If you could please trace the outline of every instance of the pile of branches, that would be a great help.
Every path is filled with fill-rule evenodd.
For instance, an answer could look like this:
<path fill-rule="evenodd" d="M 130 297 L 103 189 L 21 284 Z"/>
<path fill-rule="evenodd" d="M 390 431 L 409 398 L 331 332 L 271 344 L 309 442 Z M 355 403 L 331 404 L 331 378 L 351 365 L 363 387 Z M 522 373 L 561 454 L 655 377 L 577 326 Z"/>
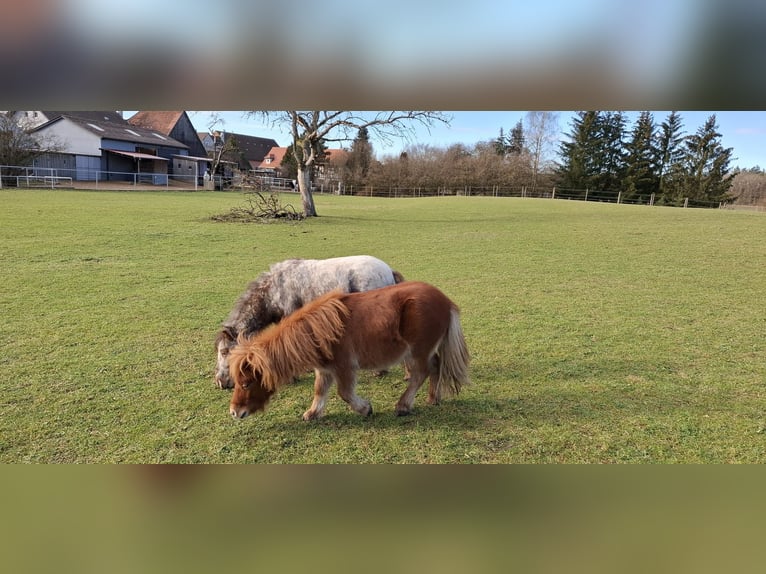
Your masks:
<path fill-rule="evenodd" d="M 252 222 L 265 223 L 276 220 L 295 221 L 303 220 L 305 216 L 301 213 L 297 212 L 291 204 L 282 204 L 277 193 L 272 192 L 265 194 L 260 191 L 245 192 L 246 203 L 242 206 L 232 208 L 230 212 L 220 215 L 216 215 L 210 218 L 214 221 L 247 223 Z"/>

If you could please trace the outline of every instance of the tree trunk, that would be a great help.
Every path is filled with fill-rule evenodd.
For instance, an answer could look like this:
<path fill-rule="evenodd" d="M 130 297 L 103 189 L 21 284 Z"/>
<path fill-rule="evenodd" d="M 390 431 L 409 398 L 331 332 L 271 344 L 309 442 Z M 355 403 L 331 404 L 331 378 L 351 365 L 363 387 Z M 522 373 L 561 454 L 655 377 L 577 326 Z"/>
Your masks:
<path fill-rule="evenodd" d="M 297 175 L 304 214 L 307 217 L 316 217 L 317 215 L 313 199 L 311 188 L 311 172 L 310 167 L 303 167 L 299 162 Z"/>

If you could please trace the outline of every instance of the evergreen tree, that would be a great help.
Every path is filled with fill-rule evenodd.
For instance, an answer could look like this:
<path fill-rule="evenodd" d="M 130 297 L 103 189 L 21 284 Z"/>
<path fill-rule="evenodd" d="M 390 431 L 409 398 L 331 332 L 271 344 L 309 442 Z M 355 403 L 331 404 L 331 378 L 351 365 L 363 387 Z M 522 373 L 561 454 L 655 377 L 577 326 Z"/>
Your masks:
<path fill-rule="evenodd" d="M 369 138 L 369 134 L 367 129 L 363 127 L 358 130 L 357 135 L 353 141 L 349 153 L 348 160 L 345 167 L 346 177 L 349 183 L 357 185 L 363 185 L 366 179 L 373 160 L 373 148 Z"/>
<path fill-rule="evenodd" d="M 684 169 L 683 162 L 684 155 L 683 142 L 683 129 L 681 117 L 676 111 L 672 111 L 659 127 L 656 146 L 657 150 L 657 167 L 659 200 L 663 203 L 670 204 L 676 204 L 682 199 L 680 186 L 682 182 Z"/>
<path fill-rule="evenodd" d="M 624 147 L 623 143 L 626 119 L 622 112 L 599 112 L 596 119 L 597 126 L 596 130 L 597 136 L 594 142 L 594 169 L 597 174 L 591 183 L 591 187 L 600 190 L 621 190 L 625 174 Z"/>
<path fill-rule="evenodd" d="M 657 190 L 658 185 L 657 168 L 657 152 L 654 144 L 655 126 L 652 115 L 648 110 L 640 113 L 632 131 L 630 140 L 626 145 L 625 164 L 625 177 L 623 189 L 625 199 L 646 203 Z"/>
<path fill-rule="evenodd" d="M 559 153 L 562 160 L 557 171 L 558 184 L 563 187 L 580 191 L 584 194 L 584 190 L 592 185 L 598 173 L 594 160 L 599 139 L 598 126 L 599 111 L 579 111 L 571 121 L 571 131 L 568 135 L 569 141 L 561 142 Z"/>
<path fill-rule="evenodd" d="M 497 139 L 493 143 L 493 147 L 496 153 L 501 157 L 505 157 L 508 151 L 508 143 L 504 134 L 503 128 L 501 126 L 499 135 Z"/>
<path fill-rule="evenodd" d="M 294 152 L 294 146 L 290 145 L 287 148 L 280 165 L 280 176 L 292 180 L 297 179 L 297 161 Z"/>
<path fill-rule="evenodd" d="M 525 138 L 522 120 L 519 120 L 509 135 L 507 149 L 508 153 L 518 156 L 522 154 L 525 148 Z"/>
<path fill-rule="evenodd" d="M 732 183 L 733 174 L 729 173 L 729 165 L 733 148 L 724 148 L 721 143 L 722 136 L 718 131 L 715 113 L 707 119 L 704 125 L 697 130 L 696 134 L 688 136 L 685 140 L 686 164 L 687 173 L 683 189 L 687 197 L 694 200 L 705 202 L 719 202 L 729 199 L 728 192 Z"/>

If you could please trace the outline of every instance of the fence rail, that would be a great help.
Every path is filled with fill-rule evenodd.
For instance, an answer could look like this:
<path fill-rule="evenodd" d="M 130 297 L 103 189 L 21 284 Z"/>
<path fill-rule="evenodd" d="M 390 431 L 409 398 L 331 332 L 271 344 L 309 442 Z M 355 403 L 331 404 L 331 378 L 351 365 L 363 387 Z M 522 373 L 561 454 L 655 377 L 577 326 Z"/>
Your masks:
<path fill-rule="evenodd" d="M 61 176 L 32 176 L 26 175 L 24 176 L 16 176 L 16 187 L 22 187 L 31 188 L 35 187 L 40 188 L 49 188 L 54 189 L 58 187 L 64 187 L 73 188 L 73 181 L 71 177 Z"/>
<path fill-rule="evenodd" d="M 220 175 L 211 180 L 200 176 L 169 173 L 149 173 L 119 172 L 89 169 L 65 169 L 2 165 L 0 169 L 0 187 L 99 189 L 172 189 L 183 190 L 222 189 L 245 190 L 261 186 L 281 192 L 296 192 L 296 181 L 289 179 L 253 174 L 239 174 L 224 180 Z M 381 186 L 368 185 L 362 186 L 345 185 L 336 181 L 318 180 L 313 188 L 314 193 L 375 197 L 407 198 L 453 196 L 478 196 L 536 198 L 654 206 L 659 205 L 689 208 L 718 208 L 766 211 L 766 198 L 761 198 L 755 203 L 742 204 L 735 202 L 727 203 L 681 198 L 671 201 L 664 198 L 657 200 L 653 194 L 649 196 L 629 197 L 619 191 L 519 186 L 433 186 L 403 187 L 395 185 Z"/>
<path fill-rule="evenodd" d="M 714 201 L 696 200 L 692 198 L 682 198 L 675 200 L 657 199 L 653 193 L 649 196 L 627 197 L 621 191 L 559 188 L 560 187 L 532 188 L 525 186 L 426 186 L 411 188 L 390 185 L 388 186 L 365 186 L 361 187 L 343 186 L 340 193 L 346 195 L 402 198 L 448 196 L 482 196 L 550 199 L 653 206 L 658 205 L 689 208 L 728 208 L 738 204 Z"/>

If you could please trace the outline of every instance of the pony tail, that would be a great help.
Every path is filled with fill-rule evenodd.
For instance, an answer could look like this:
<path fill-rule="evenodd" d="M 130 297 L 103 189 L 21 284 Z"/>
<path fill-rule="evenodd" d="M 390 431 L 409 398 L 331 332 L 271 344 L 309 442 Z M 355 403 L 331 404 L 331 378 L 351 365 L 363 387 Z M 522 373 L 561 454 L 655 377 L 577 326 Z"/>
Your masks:
<path fill-rule="evenodd" d="M 468 373 L 468 366 L 470 362 L 470 355 L 465 340 L 460 322 L 458 308 L 452 307 L 450 315 L 450 323 L 446 333 L 439 345 L 437 352 L 438 356 L 438 371 L 437 388 L 439 393 L 445 389 L 454 394 L 458 394 L 463 386 L 470 384 Z"/>
<path fill-rule="evenodd" d="M 394 279 L 394 283 L 397 284 L 401 283 L 405 281 L 405 279 L 401 273 L 395 270 L 392 270 L 393 277 Z"/>

